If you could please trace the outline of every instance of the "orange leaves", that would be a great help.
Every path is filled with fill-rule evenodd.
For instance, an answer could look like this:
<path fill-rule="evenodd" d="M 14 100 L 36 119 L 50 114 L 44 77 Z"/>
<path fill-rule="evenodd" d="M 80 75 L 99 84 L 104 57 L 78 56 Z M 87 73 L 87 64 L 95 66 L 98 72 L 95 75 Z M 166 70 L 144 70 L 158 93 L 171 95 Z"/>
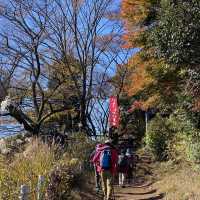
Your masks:
<path fill-rule="evenodd" d="M 147 17 L 149 12 L 150 3 L 146 0 L 122 0 L 121 7 L 121 15 L 123 22 L 124 20 L 124 25 L 125 33 L 123 37 L 124 41 L 126 41 L 126 44 L 122 47 L 126 48 L 137 47 L 141 47 L 140 44 L 137 43 L 137 41 L 139 37 L 144 30 L 142 26 L 142 24 Z"/>
<path fill-rule="evenodd" d="M 192 110 L 196 112 L 199 112 L 200 110 L 200 98 L 198 98 L 193 101 L 193 106 Z"/>
<path fill-rule="evenodd" d="M 138 47 L 142 48 L 143 47 L 143 43 L 142 45 L 139 41 L 141 35 L 143 31 L 142 29 L 137 30 L 139 29 L 135 30 L 132 32 L 127 30 L 126 33 L 127 34 L 124 34 L 122 38 L 125 42 L 125 44 L 121 47 L 126 49 L 131 48 L 137 48 L 135 47 L 139 48 Z"/>
<path fill-rule="evenodd" d="M 136 95 L 141 91 L 147 86 L 153 82 L 153 80 L 152 78 L 147 71 L 147 67 L 151 64 L 152 60 L 150 61 L 143 61 L 138 53 L 130 59 L 128 63 L 129 71 L 131 71 L 131 72 L 128 77 L 129 81 L 128 80 L 129 84 L 125 87 L 126 92 L 131 96 Z"/>
<path fill-rule="evenodd" d="M 149 69 L 153 69 L 159 63 L 153 58 L 143 58 L 141 52 L 142 52 L 146 55 L 151 55 L 151 49 L 144 49 L 140 52 L 130 58 L 127 64 L 128 72 L 125 83 L 124 90 L 129 96 L 136 96 L 141 98 L 141 100 L 134 103 L 131 109 L 139 109 L 146 110 L 151 107 L 155 105 L 160 96 L 153 91 L 151 95 L 149 90 L 150 86 L 155 85 L 156 81 L 154 77 L 150 74 Z M 145 47 L 147 41 L 146 38 L 145 31 L 148 30 L 148 26 L 153 22 L 152 14 L 156 14 L 153 8 L 157 3 L 157 1 L 147 0 L 122 0 L 121 7 L 121 17 L 124 23 L 125 32 L 123 36 L 123 40 L 126 41 L 122 48 L 133 48 L 137 47 L 141 48 Z"/>
<path fill-rule="evenodd" d="M 129 109 L 130 112 L 136 109 L 146 110 L 152 107 L 156 106 L 160 98 L 159 99 L 159 94 L 158 94 L 154 92 L 150 94 L 150 92 L 148 88 L 150 88 L 150 86 L 155 85 L 156 82 L 149 72 L 148 70 L 149 66 L 151 68 L 157 65 L 157 64 L 156 60 L 152 59 L 144 59 L 141 57 L 141 53 L 137 53 L 136 55 L 129 59 L 128 64 L 127 62 L 127 67 L 129 71 L 129 75 L 127 77 L 126 83 L 124 87 L 124 91 L 130 96 L 140 96 L 140 94 L 143 94 L 143 98 L 139 101 L 135 101 L 130 110 Z"/>
<path fill-rule="evenodd" d="M 137 101 L 139 100 L 134 101 L 131 107 L 128 111 L 129 112 L 133 112 L 133 111 L 138 109 L 139 110 L 147 111 L 150 107 L 151 108 L 155 107 L 157 103 L 159 100 L 159 95 L 156 94 L 150 97 L 145 101 L 141 100 Z"/>
<path fill-rule="evenodd" d="M 159 99 L 160 98 L 158 94 L 154 94 L 156 95 L 151 96 L 145 101 L 142 102 L 142 110 L 148 110 L 149 108 L 156 107 L 157 103 L 158 103 Z"/>
<path fill-rule="evenodd" d="M 136 101 L 138 100 L 134 101 L 131 107 L 128 111 L 129 112 L 133 112 L 133 111 L 138 109 L 142 109 L 142 102 L 140 101 Z"/>
<path fill-rule="evenodd" d="M 131 25 L 136 25 L 142 21 L 147 17 L 148 13 L 148 8 L 150 5 L 150 3 L 146 0 L 122 0 L 121 9 L 121 14 L 122 18 L 126 18 L 128 21 L 127 20 L 127 25 L 133 24 Z"/>

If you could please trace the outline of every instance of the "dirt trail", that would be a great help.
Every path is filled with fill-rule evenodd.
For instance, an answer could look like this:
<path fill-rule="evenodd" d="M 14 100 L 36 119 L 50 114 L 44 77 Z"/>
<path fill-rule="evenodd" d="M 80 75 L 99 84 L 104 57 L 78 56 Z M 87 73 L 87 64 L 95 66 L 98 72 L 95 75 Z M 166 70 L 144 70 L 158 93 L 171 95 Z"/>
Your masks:
<path fill-rule="evenodd" d="M 155 179 L 155 175 L 152 173 L 151 164 L 152 160 L 148 157 L 142 156 L 137 164 L 135 179 L 134 183 L 132 185 L 128 185 L 124 188 L 123 188 L 116 186 L 115 187 L 115 200 L 159 200 L 164 199 L 165 194 L 160 194 L 157 190 L 154 184 Z"/>
<path fill-rule="evenodd" d="M 136 185 L 128 186 L 125 188 L 120 188 L 116 186 L 115 189 L 115 199 L 118 200 L 159 200 L 164 198 L 164 194 L 162 194 L 158 193 L 156 189 L 154 187 L 152 183 L 145 183 L 147 184 L 140 185 Z"/>
<path fill-rule="evenodd" d="M 119 187 L 117 184 L 117 180 L 116 178 L 115 183 L 114 192 L 115 200 L 159 200 L 164 199 L 165 194 L 159 193 L 158 189 L 155 185 L 156 181 L 155 174 L 153 174 L 152 163 L 151 158 L 147 156 L 141 156 L 137 164 L 134 177 L 134 182 L 132 185 L 128 185 L 124 188 Z M 81 200 L 103 200 L 103 196 L 101 192 L 98 196 L 94 191 L 90 192 L 81 193 Z M 89 188 L 94 188 L 94 184 L 92 181 Z"/>

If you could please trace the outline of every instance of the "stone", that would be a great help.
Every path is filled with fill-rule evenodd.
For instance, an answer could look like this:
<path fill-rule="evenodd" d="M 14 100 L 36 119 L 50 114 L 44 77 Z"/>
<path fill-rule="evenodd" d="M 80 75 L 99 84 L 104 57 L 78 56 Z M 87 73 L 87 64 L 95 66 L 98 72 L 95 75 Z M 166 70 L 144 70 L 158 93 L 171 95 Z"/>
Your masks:
<path fill-rule="evenodd" d="M 16 139 L 16 144 L 19 145 L 23 144 L 24 142 L 24 141 L 20 139 Z"/>
<path fill-rule="evenodd" d="M 0 139 L 0 152 L 1 150 L 6 148 L 6 143 L 5 139 Z"/>
<path fill-rule="evenodd" d="M 1 154 L 6 155 L 10 154 L 12 150 L 9 148 L 4 148 L 6 149 L 1 149 Z"/>
<path fill-rule="evenodd" d="M 25 137 L 25 142 L 29 142 L 28 143 L 32 142 L 32 138 L 27 137 L 26 139 Z"/>

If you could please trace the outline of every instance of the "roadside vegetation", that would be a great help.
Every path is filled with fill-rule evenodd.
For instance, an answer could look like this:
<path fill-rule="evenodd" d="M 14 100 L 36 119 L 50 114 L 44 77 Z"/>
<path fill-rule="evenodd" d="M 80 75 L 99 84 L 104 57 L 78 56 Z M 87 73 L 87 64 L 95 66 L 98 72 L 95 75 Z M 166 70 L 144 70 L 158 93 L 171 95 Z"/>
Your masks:
<path fill-rule="evenodd" d="M 72 196 L 74 190 L 80 191 L 82 187 L 86 190 L 88 182 L 85 180 L 90 180 L 89 175 L 89 171 L 91 171 L 91 167 L 88 161 L 90 153 L 93 149 L 95 144 L 93 141 L 89 140 L 83 135 L 78 135 L 74 138 L 74 142 L 69 142 L 68 146 L 65 150 L 58 145 L 52 144 L 51 145 L 42 143 L 39 139 L 32 139 L 30 143 L 26 143 L 23 151 L 14 153 L 9 159 L 8 155 L 0 157 L 0 192 L 0 199 L 4 200 L 8 199 L 13 200 L 19 198 L 20 186 L 24 184 L 28 186 L 31 190 L 30 195 L 30 199 L 37 199 L 37 188 L 38 176 L 41 175 L 45 177 L 45 182 L 42 188 L 42 199 L 54 200 L 57 199 L 74 199 Z M 78 191 L 76 195 L 78 196 Z"/>
<path fill-rule="evenodd" d="M 49 199 L 84 198 L 75 196 L 80 192 L 72 192 L 83 187 L 78 183 L 85 183 L 87 172 L 91 170 L 88 161 L 89 154 L 94 148 L 97 136 L 108 136 L 109 124 L 109 116 L 108 99 L 112 96 L 116 96 L 120 107 L 120 124 L 117 128 L 116 140 L 131 138 L 134 144 L 134 150 L 141 157 L 148 155 L 150 161 L 137 168 L 138 177 L 148 178 L 148 171 L 156 188 L 170 200 L 182 200 L 199 199 L 200 155 L 200 0 L 121 0 L 119 5 L 117 1 L 103 0 L 62 0 L 47 0 L 43 2 L 39 0 L 29 0 L 24 1 L 12 0 L 0 3 L 0 70 L 0 84 L 1 122 L 0 131 L 6 131 L 15 134 L 17 130 L 9 128 L 8 124 L 17 125 L 23 129 L 25 137 L 19 136 L 15 139 L 9 138 L 0 141 L 0 199 L 16 199 L 19 195 L 20 184 L 26 184 L 30 186 L 32 199 L 36 198 L 37 177 L 44 174 L 46 181 L 43 190 L 43 198 Z M 68 141 L 72 134 L 73 139 Z M 28 137 L 32 138 L 29 142 Z"/>

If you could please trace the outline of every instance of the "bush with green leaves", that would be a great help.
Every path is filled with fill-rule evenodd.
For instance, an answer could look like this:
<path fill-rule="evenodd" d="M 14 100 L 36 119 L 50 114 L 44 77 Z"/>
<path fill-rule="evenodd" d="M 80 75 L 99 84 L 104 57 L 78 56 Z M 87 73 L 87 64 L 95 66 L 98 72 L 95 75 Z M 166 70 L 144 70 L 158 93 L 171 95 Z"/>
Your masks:
<path fill-rule="evenodd" d="M 183 120 L 184 121 L 186 122 L 185 116 L 183 114 L 183 116 L 179 113 L 174 112 L 173 114 L 172 114 L 168 117 L 163 117 L 159 115 L 158 115 L 152 120 L 150 122 L 148 126 L 148 131 L 145 137 L 145 141 L 147 149 L 149 149 L 157 160 L 176 159 L 176 158 L 183 148 L 182 142 L 184 139 L 185 132 L 186 132 L 192 128 L 188 124 L 184 124 Z"/>
<path fill-rule="evenodd" d="M 148 128 L 148 132 L 145 137 L 146 146 L 153 154 L 157 160 L 174 159 L 176 160 L 181 159 L 188 160 L 194 162 L 200 162 L 200 132 L 197 128 L 193 120 L 186 110 L 179 108 L 172 113 L 169 118 L 164 118 L 160 116 L 155 117 L 149 124 Z"/>
<path fill-rule="evenodd" d="M 152 29 L 150 37 L 157 56 L 162 59 L 164 58 L 168 63 L 174 64 L 179 66 L 186 66 L 191 65 L 189 66 L 199 65 L 200 61 L 200 54 L 199 50 L 200 46 L 200 39 L 199 35 L 200 27 L 199 22 L 200 24 L 200 4 L 199 0 L 190 0 L 192 1 L 184 0 L 177 1 L 161 1 L 161 5 L 159 17 L 159 24 Z"/>
<path fill-rule="evenodd" d="M 146 146 L 153 154 L 157 160 L 163 160 L 167 159 L 168 155 L 168 146 L 173 137 L 175 133 L 171 127 L 171 124 L 169 120 L 160 116 L 157 116 L 150 122 L 148 127 L 148 131 L 145 137 L 145 140 Z"/>
<path fill-rule="evenodd" d="M 194 162 L 200 162 L 200 131 L 198 128 L 198 124 L 197 122 L 195 113 L 190 113 L 183 109 L 177 109 L 170 118 L 171 123 L 177 133 L 176 134 L 179 138 L 179 140 L 182 144 L 182 149 L 186 160 L 188 160 Z"/>
<path fill-rule="evenodd" d="M 187 149 L 186 153 L 188 154 L 186 154 L 190 162 L 191 161 L 196 163 L 200 163 L 200 138 L 188 138 L 187 144 L 187 148 L 186 151 Z"/>

